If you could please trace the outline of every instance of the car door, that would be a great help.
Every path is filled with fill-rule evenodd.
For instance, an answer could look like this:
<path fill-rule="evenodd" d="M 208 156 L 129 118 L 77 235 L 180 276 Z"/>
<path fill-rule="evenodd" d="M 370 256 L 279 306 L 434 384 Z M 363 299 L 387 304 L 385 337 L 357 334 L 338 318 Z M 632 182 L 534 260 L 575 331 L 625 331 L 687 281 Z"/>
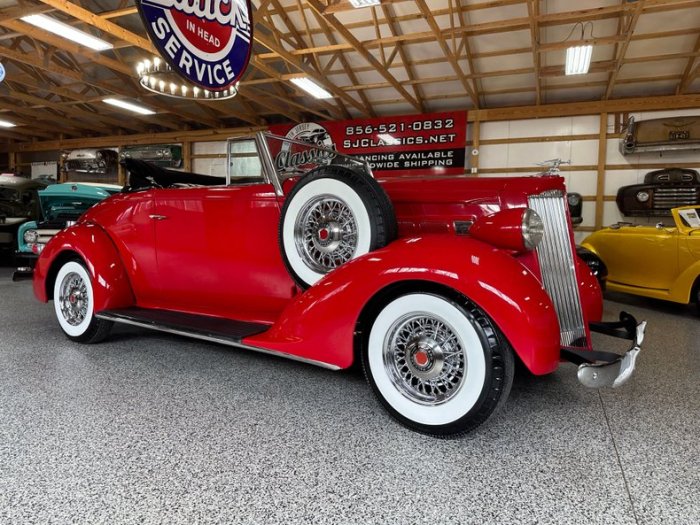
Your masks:
<path fill-rule="evenodd" d="M 156 191 L 156 244 L 162 307 L 183 311 L 220 316 L 249 321 L 273 321 L 295 292 L 295 287 L 283 263 L 278 246 L 277 237 L 280 210 L 273 185 L 250 183 L 218 187 L 166 189 Z"/>
<path fill-rule="evenodd" d="M 607 250 L 610 255 L 602 259 L 612 261 L 608 264 L 609 280 L 637 287 L 664 290 L 668 289 L 675 279 L 678 273 L 678 231 L 673 228 L 633 227 L 622 229 L 609 236 Z"/>

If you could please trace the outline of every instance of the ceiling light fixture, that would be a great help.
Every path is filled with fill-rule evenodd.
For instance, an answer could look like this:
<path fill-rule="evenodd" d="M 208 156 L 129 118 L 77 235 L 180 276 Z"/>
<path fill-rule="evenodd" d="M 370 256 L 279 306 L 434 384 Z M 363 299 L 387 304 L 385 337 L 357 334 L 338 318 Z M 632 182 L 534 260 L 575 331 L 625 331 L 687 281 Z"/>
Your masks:
<path fill-rule="evenodd" d="M 565 75 L 578 75 L 588 73 L 591 61 L 593 48 L 591 44 L 583 44 L 585 45 L 572 46 L 568 47 L 566 52 L 565 71 Z M 581 27 L 581 41 L 584 41 L 585 30 L 586 26 L 590 25 L 591 31 L 591 39 L 593 39 L 593 25 L 589 22 L 585 24 L 577 22 L 572 29 L 565 41 L 569 40 L 575 29 L 580 25 Z"/>
<path fill-rule="evenodd" d="M 581 46 L 567 47 L 565 67 L 565 75 L 575 75 L 586 74 L 588 71 L 590 66 L 592 54 L 592 45 L 583 45 Z"/>
<path fill-rule="evenodd" d="M 9 128 L 14 127 L 17 125 L 9 121 L 1 120 L 0 121 L 0 127 Z"/>
<path fill-rule="evenodd" d="M 48 16 L 41 14 L 36 14 L 23 17 L 20 19 L 23 21 L 67 39 L 97 51 L 102 51 L 114 48 L 113 44 L 82 31 Z"/>
<path fill-rule="evenodd" d="M 350 4 L 355 8 L 361 8 L 373 6 L 380 5 L 380 0 L 350 0 Z"/>
<path fill-rule="evenodd" d="M 126 101 L 118 99 L 111 98 L 107 98 L 102 101 L 113 106 L 130 111 L 143 115 L 153 115 L 156 113 L 149 109 L 139 105 Z"/>
<path fill-rule="evenodd" d="M 290 79 L 295 85 L 308 93 L 318 99 L 326 99 L 333 98 L 331 94 L 323 88 L 308 78 L 304 77 L 298 77 Z"/>
<path fill-rule="evenodd" d="M 238 83 L 221 91 L 213 91 L 197 87 L 183 82 L 182 78 L 175 72 L 167 62 L 158 57 L 137 62 L 136 69 L 140 84 L 143 88 L 156 94 L 183 99 L 226 100 L 235 97 L 238 93 Z"/>

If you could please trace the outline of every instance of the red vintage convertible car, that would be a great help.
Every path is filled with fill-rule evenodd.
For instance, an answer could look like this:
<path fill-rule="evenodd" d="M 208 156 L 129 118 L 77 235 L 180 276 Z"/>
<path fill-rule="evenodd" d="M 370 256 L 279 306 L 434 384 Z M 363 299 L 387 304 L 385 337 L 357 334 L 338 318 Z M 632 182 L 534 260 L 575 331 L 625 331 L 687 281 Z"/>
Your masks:
<path fill-rule="evenodd" d="M 104 339 L 115 321 L 274 354 L 334 369 L 343 369 L 361 361 L 369 384 L 388 412 L 412 429 L 438 436 L 463 434 L 484 422 L 504 402 L 510 390 L 516 357 L 535 375 L 556 371 L 562 358 L 577 363 L 579 381 L 590 387 L 619 386 L 631 376 L 646 326 L 624 313 L 617 322 L 601 323 L 602 301 L 599 284 L 575 253 L 563 179 L 555 176 L 484 179 L 469 177 L 431 178 L 400 177 L 377 182 L 366 163 L 318 146 L 261 133 L 251 138 L 230 139 L 227 179 L 168 170 L 136 160 L 127 160 L 130 182 L 124 191 L 91 208 L 76 224 L 55 236 L 42 251 L 35 271 L 34 292 L 41 301 L 53 300 L 59 325 L 70 339 L 91 344 Z M 625 356 L 591 349 L 591 329 L 633 340 Z"/>

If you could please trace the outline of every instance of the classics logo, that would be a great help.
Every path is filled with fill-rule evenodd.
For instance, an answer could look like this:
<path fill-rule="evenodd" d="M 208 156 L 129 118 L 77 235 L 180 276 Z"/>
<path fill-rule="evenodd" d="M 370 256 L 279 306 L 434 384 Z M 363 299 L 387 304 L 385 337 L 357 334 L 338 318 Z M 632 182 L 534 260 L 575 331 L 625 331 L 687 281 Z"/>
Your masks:
<path fill-rule="evenodd" d="M 335 158 L 335 154 L 326 150 L 335 148 L 331 135 L 324 127 L 316 123 L 303 123 L 294 127 L 286 134 L 286 138 L 309 143 L 309 146 L 284 141 L 281 148 L 275 159 L 275 164 L 278 171 L 283 172 L 289 172 L 306 171 L 316 166 L 329 163 Z"/>
<path fill-rule="evenodd" d="M 252 47 L 252 16 L 250 0 L 142 0 L 136 3 L 150 37 L 163 56 L 175 70 L 194 84 L 206 89 L 217 91 L 226 89 L 238 80 L 247 67 Z"/>

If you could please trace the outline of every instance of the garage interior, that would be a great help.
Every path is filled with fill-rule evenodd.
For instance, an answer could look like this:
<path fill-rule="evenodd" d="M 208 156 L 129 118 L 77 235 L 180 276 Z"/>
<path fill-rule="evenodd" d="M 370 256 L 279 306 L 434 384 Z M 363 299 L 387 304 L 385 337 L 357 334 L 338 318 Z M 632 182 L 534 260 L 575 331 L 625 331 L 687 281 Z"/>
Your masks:
<path fill-rule="evenodd" d="M 537 377 L 518 367 L 510 397 L 501 411 L 474 432 L 455 440 L 439 440 L 398 426 L 377 404 L 359 369 L 334 372 L 274 357 L 121 325 L 106 343 L 81 346 L 66 339 L 57 327 L 52 306 L 35 300 L 30 282 L 12 282 L 13 260 L 4 260 L 0 272 L 0 522 L 13 523 L 215 523 L 700 523 L 699 327 L 697 307 L 613 292 L 604 294 L 606 319 L 623 309 L 648 322 L 647 336 L 634 377 L 620 389 L 586 389 L 576 381 L 574 365 L 564 364 L 553 374 Z M 672 167 L 700 171 L 698 150 L 624 154 L 618 149 L 630 121 L 700 117 L 700 0 L 382 0 L 378 5 L 355 9 L 349 0 L 253 0 L 253 55 L 231 99 L 169 97 L 143 89 L 136 64 L 158 57 L 133 0 L 0 0 L 0 59 L 6 74 L 0 85 L 0 171 L 30 176 L 34 167 L 54 163 L 60 179 L 67 150 L 181 143 L 184 171 L 224 176 L 227 138 L 245 136 L 278 124 L 346 120 L 467 110 L 467 151 L 464 176 L 478 178 L 535 175 L 543 161 L 560 157 L 567 191 L 581 193 L 583 222 L 573 230 L 576 242 L 617 221 L 654 225 L 659 218 L 623 216 L 615 202 L 619 187 L 642 183 L 648 171 Z M 46 30 L 34 15 L 48 16 L 108 42 L 108 48 L 97 52 Z M 566 48 L 592 44 L 591 68 L 584 75 L 565 75 Z M 312 97 L 292 81 L 307 77 L 330 94 L 325 100 Z M 104 102 L 106 98 L 128 101 L 153 111 L 141 116 Z M 121 165 L 112 182 L 124 185 L 127 177 Z"/>

